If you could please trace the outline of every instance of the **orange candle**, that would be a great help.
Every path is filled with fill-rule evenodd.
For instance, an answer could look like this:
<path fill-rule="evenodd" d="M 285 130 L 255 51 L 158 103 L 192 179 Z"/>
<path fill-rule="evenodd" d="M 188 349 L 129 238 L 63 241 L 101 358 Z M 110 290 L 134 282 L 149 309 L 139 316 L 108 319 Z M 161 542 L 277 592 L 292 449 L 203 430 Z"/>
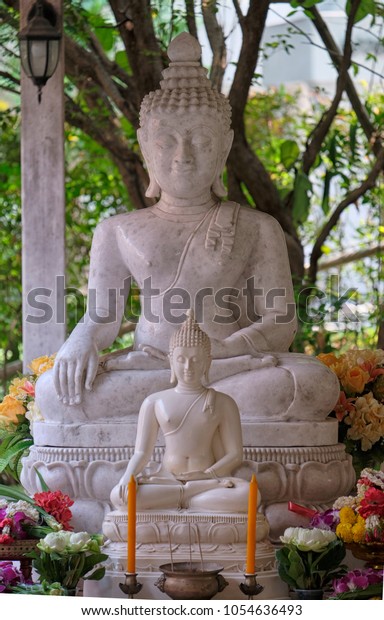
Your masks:
<path fill-rule="evenodd" d="M 135 573 L 135 564 L 136 542 L 136 482 L 134 476 L 132 476 L 128 484 L 128 511 L 127 534 L 127 573 Z"/>
<path fill-rule="evenodd" d="M 246 574 L 255 574 L 256 543 L 256 529 L 257 507 L 258 485 L 255 475 L 253 475 L 250 483 L 248 503 L 248 517 L 247 540 Z"/>

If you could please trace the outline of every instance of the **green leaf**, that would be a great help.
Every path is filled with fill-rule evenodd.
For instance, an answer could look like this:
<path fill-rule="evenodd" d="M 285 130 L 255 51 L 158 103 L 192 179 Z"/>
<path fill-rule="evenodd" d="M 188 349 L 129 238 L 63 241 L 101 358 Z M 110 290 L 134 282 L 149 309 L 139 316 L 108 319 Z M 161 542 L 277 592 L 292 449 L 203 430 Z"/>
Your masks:
<path fill-rule="evenodd" d="M 324 213 L 326 216 L 329 212 L 330 206 L 329 204 L 329 200 L 330 182 L 334 175 L 331 171 L 327 170 L 325 174 L 324 180 L 323 193 L 322 202 L 321 206 Z"/>
<path fill-rule="evenodd" d="M 112 28 L 104 27 L 99 28 L 95 28 L 95 31 L 100 42 L 103 48 L 106 52 L 110 51 L 113 47 L 114 43 L 114 33 Z"/>
<path fill-rule="evenodd" d="M 129 64 L 127 55 L 125 51 L 121 50 L 115 53 L 115 62 L 123 69 L 128 73 L 130 70 L 130 66 Z"/>
<path fill-rule="evenodd" d="M 360 3 L 355 15 L 354 22 L 356 24 L 367 16 L 370 15 L 375 15 L 376 11 L 376 4 L 375 0 L 360 0 Z M 346 12 L 349 16 L 351 9 L 351 0 L 347 0 L 346 7 Z"/>
<path fill-rule="evenodd" d="M 50 489 L 46 483 L 42 475 L 37 468 L 34 468 L 34 470 L 40 482 L 41 488 L 43 492 L 49 492 L 50 490 Z"/>
<path fill-rule="evenodd" d="M 90 580 L 99 580 L 103 578 L 105 573 L 105 567 L 100 567 L 97 569 L 92 573 L 88 576 L 84 577 L 85 579 Z"/>
<path fill-rule="evenodd" d="M 299 146 L 297 144 L 294 140 L 285 140 L 280 146 L 280 160 L 286 169 L 286 170 L 290 170 L 297 160 L 299 156 L 300 152 Z"/>
<path fill-rule="evenodd" d="M 300 170 L 299 170 L 296 175 L 294 186 L 293 205 L 293 218 L 296 224 L 302 224 L 307 220 L 309 212 L 310 202 L 309 192 L 312 192 L 312 185 L 307 175 Z"/>

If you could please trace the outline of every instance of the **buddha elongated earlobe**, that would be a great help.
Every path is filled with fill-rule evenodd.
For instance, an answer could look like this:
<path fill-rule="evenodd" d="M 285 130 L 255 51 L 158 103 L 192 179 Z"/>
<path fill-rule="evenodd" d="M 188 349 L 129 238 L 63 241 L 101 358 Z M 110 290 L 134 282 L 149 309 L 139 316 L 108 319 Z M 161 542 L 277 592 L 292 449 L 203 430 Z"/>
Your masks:
<path fill-rule="evenodd" d="M 148 167 L 149 180 L 150 182 L 148 187 L 145 193 L 145 196 L 149 198 L 157 198 L 161 195 L 161 190 L 159 185 L 154 177 L 151 173 L 149 168 Z"/>
<path fill-rule="evenodd" d="M 212 190 L 215 195 L 219 198 L 226 196 L 227 192 L 223 182 L 223 173 L 226 161 L 230 150 L 232 145 L 234 133 L 233 130 L 229 130 L 224 139 L 223 147 L 223 151 L 222 155 L 220 159 L 220 165 L 218 165 L 218 170 L 212 186 Z"/>
<path fill-rule="evenodd" d="M 149 185 L 144 195 L 149 198 L 158 198 L 161 193 L 160 187 L 151 170 L 150 159 L 148 150 L 147 146 L 147 142 L 144 136 L 145 136 L 142 129 L 137 130 L 137 136 L 141 151 L 145 161 L 147 168 L 149 179 Z"/>
<path fill-rule="evenodd" d="M 224 185 L 222 177 L 222 173 L 218 174 L 220 175 L 217 175 L 213 183 L 212 187 L 212 191 L 218 198 L 222 198 L 227 195 L 227 191 Z"/>

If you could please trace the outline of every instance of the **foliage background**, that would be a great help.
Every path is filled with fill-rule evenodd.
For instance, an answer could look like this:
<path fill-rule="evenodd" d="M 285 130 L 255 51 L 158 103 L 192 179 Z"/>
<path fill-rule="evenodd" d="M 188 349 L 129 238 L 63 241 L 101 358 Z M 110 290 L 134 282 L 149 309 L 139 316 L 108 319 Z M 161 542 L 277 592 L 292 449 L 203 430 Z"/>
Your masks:
<path fill-rule="evenodd" d="M 369 25 L 383 25 L 383 4 L 369 0 L 353 0 L 346 2 L 345 47 L 338 50 L 321 15 L 322 0 L 291 1 L 292 12 L 303 11 L 315 26 L 338 72 L 333 99 L 320 92 L 311 105 L 302 110 L 299 93 L 286 92 L 285 88 L 263 89 L 257 62 L 280 45 L 289 53 L 296 36 L 263 46 L 262 37 L 269 11 L 276 5 L 268 0 L 253 0 L 248 4 L 227 0 L 240 24 L 242 47 L 228 95 L 233 109 L 234 145 L 229 158 L 226 177 L 230 198 L 275 215 L 286 234 L 297 295 L 301 327 L 293 349 L 313 353 L 354 345 L 366 347 L 382 346 L 382 266 L 380 245 L 384 229 L 382 173 L 384 158 L 382 141 L 384 93 L 358 88 L 358 67 L 353 64 L 353 29 L 365 18 Z M 166 48 L 172 37 L 184 30 L 200 35 L 204 31 L 213 53 L 209 76 L 216 87 L 221 88 L 227 61 L 227 33 L 218 11 L 223 3 L 212 0 L 176 2 L 155 0 L 131 1 L 74 0 L 64 2 L 66 65 L 65 95 L 66 105 L 66 161 L 68 332 L 72 329 L 84 311 L 89 251 L 93 228 L 102 218 L 150 204 L 144 195 L 147 179 L 136 138 L 140 100 L 148 91 L 158 87 L 161 71 L 167 63 Z M 3 386 L 18 366 L 21 355 L 21 255 L 19 62 L 16 41 L 18 26 L 18 1 L 6 0 L 0 7 L 1 88 L 0 117 L 1 138 L 0 145 L 0 355 L 3 371 Z M 117 347 L 126 344 L 138 309 L 137 293 L 134 289 Z M 350 247 L 348 223 L 352 216 L 356 223 L 357 252 L 364 257 L 352 263 L 343 264 L 343 256 Z M 320 269 L 321 259 L 337 250 L 341 253 L 340 265 L 332 271 L 339 279 Z M 345 298 L 353 311 L 363 308 L 358 323 L 345 320 Z M 342 296 L 358 273 L 359 291 Z"/>

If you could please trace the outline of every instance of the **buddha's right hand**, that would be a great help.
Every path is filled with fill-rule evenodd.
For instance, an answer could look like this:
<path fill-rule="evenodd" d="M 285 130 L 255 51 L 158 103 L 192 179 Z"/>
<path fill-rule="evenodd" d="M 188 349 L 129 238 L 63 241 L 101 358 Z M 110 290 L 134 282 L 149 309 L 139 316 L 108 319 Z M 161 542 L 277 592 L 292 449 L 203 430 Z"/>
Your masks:
<path fill-rule="evenodd" d="M 99 360 L 97 347 L 93 341 L 89 339 L 77 339 L 74 342 L 69 339 L 61 348 L 56 358 L 53 371 L 54 375 L 54 382 L 58 397 L 65 405 L 73 405 L 81 403 L 84 389 L 91 390 L 97 372 Z"/>

